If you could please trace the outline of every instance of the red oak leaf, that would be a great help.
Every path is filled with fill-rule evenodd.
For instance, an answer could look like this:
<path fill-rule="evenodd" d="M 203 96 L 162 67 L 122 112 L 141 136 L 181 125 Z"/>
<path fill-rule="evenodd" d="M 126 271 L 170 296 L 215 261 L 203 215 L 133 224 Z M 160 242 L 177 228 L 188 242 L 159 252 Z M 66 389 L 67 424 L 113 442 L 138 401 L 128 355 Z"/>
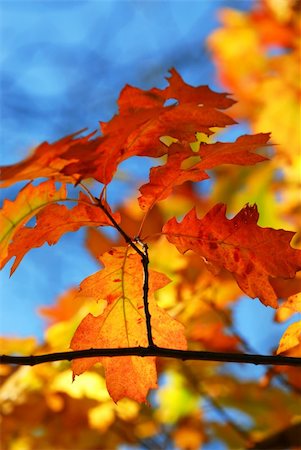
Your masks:
<path fill-rule="evenodd" d="M 190 150 L 185 150 L 180 144 L 173 144 L 166 165 L 151 168 L 150 173 L 149 182 L 140 187 L 141 196 L 138 199 L 140 207 L 144 210 L 148 210 L 152 208 L 156 202 L 166 199 L 171 194 L 174 187 L 182 184 L 187 181 L 193 181 L 197 182 L 209 178 L 209 177 L 203 170 L 193 167 L 186 169 L 182 169 L 182 163 L 185 158 L 193 156 L 195 154 Z"/>
<path fill-rule="evenodd" d="M 222 164 L 228 164 L 249 165 L 266 160 L 267 158 L 252 152 L 265 145 L 269 139 L 269 133 L 261 133 L 256 135 L 245 135 L 240 137 L 233 143 L 223 143 L 219 142 L 211 144 L 201 144 L 198 152 L 193 152 L 185 144 L 175 143 L 171 144 L 168 151 L 169 155 L 168 161 L 165 165 L 157 167 L 151 169 L 149 183 L 144 185 L 139 189 L 142 195 L 138 199 L 140 206 L 143 210 L 149 210 L 158 201 L 165 199 L 170 195 L 174 187 L 190 180 L 195 182 L 204 180 L 210 177 L 203 171 L 206 169 L 211 169 Z M 188 169 L 183 169 L 182 164 L 184 160 L 193 156 L 194 157 L 201 156 L 201 161 L 196 163 Z"/>
<path fill-rule="evenodd" d="M 108 184 L 112 179 L 117 169 L 119 163 L 133 156 L 141 156 L 158 157 L 167 153 L 169 148 L 159 141 L 161 136 L 171 136 L 179 140 L 194 141 L 196 132 L 203 132 L 209 135 L 213 133 L 211 127 L 224 127 L 237 122 L 219 110 L 229 107 L 234 102 L 225 94 L 215 93 L 206 86 L 192 87 L 184 82 L 173 68 L 172 76 L 169 80 L 170 86 L 164 90 L 156 89 L 144 90 L 128 86 L 123 89 L 118 100 L 119 112 L 108 123 L 100 122 L 102 136 L 91 139 L 93 134 L 80 138 L 74 138 L 78 133 L 66 137 L 53 144 L 44 143 L 36 149 L 33 155 L 23 162 L 2 169 L 2 179 L 7 185 L 14 181 L 44 177 L 53 177 L 57 180 L 63 180 L 73 183 L 77 183 L 83 179 L 91 177 L 104 184 Z M 169 106 L 165 105 L 166 100 L 177 97 L 179 104 Z"/>
<path fill-rule="evenodd" d="M 248 295 L 253 298 L 257 297 L 266 305 L 277 307 L 277 295 L 271 282 L 275 278 L 294 278 L 297 271 L 301 269 L 301 251 L 291 248 L 290 243 L 295 233 L 287 231 L 268 228 L 261 228 L 256 224 L 259 216 L 256 205 L 243 208 L 236 216 L 229 220 L 225 217 L 226 205 L 217 203 L 201 220 L 197 216 L 194 208 L 184 217 L 182 222 L 178 223 L 175 218 L 169 220 L 163 228 L 163 232 L 171 243 L 175 244 L 178 250 L 183 254 L 188 250 L 193 250 L 208 262 L 208 268 L 219 270 L 223 267 L 232 273 L 241 289 Z"/>
<path fill-rule="evenodd" d="M 45 142 L 39 145 L 35 150 L 33 154 L 23 161 L 19 163 L 9 166 L 2 166 L 0 173 L 1 187 L 5 187 L 19 181 L 50 177 L 54 178 L 58 181 L 62 181 L 75 183 L 79 180 L 79 176 L 74 172 L 67 176 L 62 173 L 63 168 L 69 165 L 72 161 L 77 160 L 76 150 L 79 148 L 84 152 L 89 153 L 99 144 L 100 138 L 89 140 L 96 133 L 92 133 L 84 137 L 76 137 L 85 130 L 81 130 L 57 141 L 51 144 Z"/>
<path fill-rule="evenodd" d="M 179 103 L 192 103 L 218 109 L 224 109 L 228 108 L 234 104 L 235 100 L 226 97 L 230 94 L 224 93 L 218 93 L 213 91 L 207 86 L 202 86 L 194 87 L 184 82 L 182 78 L 176 70 L 173 68 L 169 71 L 171 75 L 167 80 L 170 85 L 163 90 L 154 90 L 161 94 L 166 100 L 172 98 L 177 99 Z"/>
<path fill-rule="evenodd" d="M 201 144 L 199 150 L 196 154 L 201 157 L 201 162 L 195 166 L 201 169 L 210 169 L 223 164 L 252 165 L 269 159 L 264 156 L 254 153 L 258 149 L 267 145 L 270 135 L 269 133 L 260 133 L 253 135 L 244 135 L 237 138 L 235 142 L 228 143 L 220 142 L 209 144 Z"/>

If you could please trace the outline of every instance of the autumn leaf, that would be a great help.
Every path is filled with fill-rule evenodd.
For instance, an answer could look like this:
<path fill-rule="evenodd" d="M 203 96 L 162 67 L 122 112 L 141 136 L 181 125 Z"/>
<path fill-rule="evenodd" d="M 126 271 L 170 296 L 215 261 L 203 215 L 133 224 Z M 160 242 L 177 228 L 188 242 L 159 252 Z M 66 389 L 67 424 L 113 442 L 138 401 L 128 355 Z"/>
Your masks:
<path fill-rule="evenodd" d="M 210 177 L 202 170 L 197 167 L 193 167 L 186 169 L 182 169 L 182 163 L 185 158 L 193 155 L 192 151 L 184 153 L 182 145 L 174 144 L 170 147 L 173 153 L 170 152 L 168 160 L 165 165 L 151 168 L 150 173 L 149 182 L 140 187 L 141 196 L 138 199 L 140 207 L 144 210 L 148 210 L 152 208 L 156 202 L 163 200 L 171 194 L 174 187 L 188 181 L 192 181 L 199 182 Z"/>
<path fill-rule="evenodd" d="M 160 157 L 168 152 L 168 148 L 159 139 L 163 136 L 171 136 L 176 139 L 190 142 L 195 141 L 195 132 L 202 132 L 209 135 L 214 133 L 211 128 L 228 126 L 236 123 L 234 119 L 219 110 L 227 108 L 233 104 L 233 100 L 227 98 L 227 94 L 216 93 L 210 90 L 207 86 L 193 87 L 184 82 L 173 68 L 169 88 L 161 90 L 153 88 L 147 91 L 127 85 L 122 91 L 118 101 L 119 112 L 108 123 L 100 122 L 100 128 L 102 135 L 92 138 L 95 133 L 77 139 L 78 132 L 52 144 L 44 143 L 37 148 L 32 156 L 20 163 L 2 168 L 2 178 L 4 185 L 8 185 L 16 181 L 41 177 L 55 177 L 55 179 L 76 183 L 85 178 L 93 178 L 106 185 L 111 181 L 117 169 L 119 163 L 133 156 L 139 156 Z M 165 106 L 166 99 L 177 97 L 180 102 L 176 104 Z"/>
<path fill-rule="evenodd" d="M 80 192 L 78 200 L 78 204 L 69 210 L 65 205 L 51 204 L 48 205 L 36 214 L 36 225 L 33 227 L 23 227 L 15 232 L 13 239 L 8 248 L 8 252 L 6 258 L 1 262 L 1 268 L 14 256 L 16 257 L 11 269 L 11 275 L 16 269 L 24 256 L 30 249 L 40 247 L 46 242 L 50 245 L 55 245 L 64 233 L 72 231 L 76 231 L 83 226 L 111 226 L 112 223 L 103 210 L 95 204 L 92 204 L 88 196 Z M 118 223 L 120 219 L 119 214 L 112 215 Z M 108 205 L 105 205 L 106 209 L 111 213 Z"/>
<path fill-rule="evenodd" d="M 169 86 L 162 90 L 156 89 L 155 92 L 160 94 L 165 100 L 172 99 L 176 99 L 180 104 L 191 103 L 198 105 L 202 105 L 208 107 L 220 109 L 227 109 L 235 103 L 235 100 L 228 98 L 228 93 L 218 93 L 213 91 L 207 86 L 194 87 L 184 82 L 182 78 L 176 70 L 173 68 L 169 71 L 171 75 L 167 79 Z"/>
<path fill-rule="evenodd" d="M 231 272 L 242 290 L 252 298 L 258 297 L 265 305 L 277 307 L 277 295 L 271 283 L 272 278 L 294 278 L 296 273 L 301 268 L 301 252 L 291 247 L 290 242 L 295 233 L 282 230 L 274 230 L 270 228 L 262 228 L 257 225 L 259 215 L 256 206 L 246 206 L 233 218 L 229 220 L 225 217 L 226 205 L 217 203 L 202 219 L 198 219 L 194 208 L 184 218 L 182 222 L 178 223 L 175 218 L 169 220 L 163 228 L 163 232 L 169 241 L 174 244 L 181 253 L 192 250 L 202 257 L 208 264 L 208 268 L 218 272 L 222 267 Z"/>
<path fill-rule="evenodd" d="M 129 115 L 117 115 L 107 124 L 101 123 L 104 139 L 94 155 L 90 154 L 82 150 L 81 155 L 76 154 L 78 161 L 67 166 L 61 171 L 67 175 L 74 173 L 80 174 L 82 178 L 92 177 L 105 184 L 110 183 L 119 163 L 133 156 L 140 156 L 159 157 L 168 152 L 168 147 L 160 142 L 160 137 L 167 135 L 180 140 L 194 141 L 196 131 L 212 134 L 211 127 L 224 127 L 236 123 L 233 119 L 220 111 L 212 108 L 190 104 L 163 107 L 141 111 L 134 111 Z"/>
<path fill-rule="evenodd" d="M 253 135 L 244 135 L 237 138 L 235 142 L 231 143 L 219 142 L 208 144 L 201 144 L 199 151 L 195 154 L 201 156 L 201 162 L 196 167 L 200 169 L 211 169 L 223 164 L 252 165 L 269 159 L 259 154 L 253 153 L 258 149 L 267 145 L 270 135 L 269 133 L 260 133 Z"/>
<path fill-rule="evenodd" d="M 103 255 L 100 259 L 105 268 L 84 280 L 80 286 L 79 296 L 91 297 L 97 300 L 107 300 L 107 306 L 103 313 L 97 317 L 90 314 L 84 318 L 75 333 L 71 343 L 71 348 L 75 350 L 87 348 L 113 348 L 143 346 L 148 346 L 143 300 L 143 276 L 141 258 L 138 254 L 132 252 L 129 248 L 118 247 Z M 128 397 L 140 402 L 146 401 L 146 396 L 149 390 L 157 386 L 156 370 L 154 357 L 144 357 L 130 356 L 128 357 L 98 357 L 73 361 L 72 366 L 74 375 L 79 375 L 98 362 L 102 363 L 105 368 L 108 391 L 115 402 L 124 397 Z M 150 271 L 149 300 L 153 338 L 155 345 L 171 348 L 187 348 L 182 325 L 172 318 L 163 310 L 156 305 L 153 293 L 166 285 L 169 281 L 166 276 L 157 272 Z"/>
<path fill-rule="evenodd" d="M 12 239 L 24 224 L 28 221 L 40 211 L 47 206 L 58 201 L 66 199 L 66 187 L 63 185 L 57 190 L 53 181 L 45 181 L 38 186 L 34 186 L 31 184 L 27 184 L 19 193 L 15 201 L 5 200 L 3 204 L 3 208 L 0 212 L 0 258 L 1 268 L 7 260 L 8 254 L 8 248 Z"/>
<path fill-rule="evenodd" d="M 209 178 L 209 176 L 204 170 L 208 170 L 223 164 L 227 164 L 250 165 L 267 160 L 267 158 L 253 152 L 266 145 L 269 138 L 269 133 L 261 133 L 256 135 L 248 135 L 240 136 L 235 142 L 231 143 L 218 142 L 210 144 L 201 144 L 198 152 L 194 152 L 189 148 L 183 144 L 175 143 L 171 144 L 168 153 L 168 160 L 165 165 L 151 168 L 150 172 L 149 183 L 140 187 L 141 196 L 138 199 L 140 206 L 143 210 L 148 210 L 157 202 L 165 199 L 170 195 L 174 187 L 188 181 L 198 182 Z M 182 166 L 185 159 L 199 156 L 201 160 L 185 170 Z"/>
<path fill-rule="evenodd" d="M 80 148 L 84 151 L 90 153 L 93 147 L 98 145 L 99 138 L 92 141 L 89 139 L 96 133 L 92 133 L 84 137 L 75 137 L 86 130 L 80 130 L 57 141 L 51 144 L 44 142 L 37 147 L 32 155 L 19 163 L 9 166 L 2 166 L 0 173 L 1 187 L 11 186 L 10 185 L 19 181 L 51 177 L 59 181 L 76 183 L 79 178 L 74 172 L 70 177 L 62 174 L 62 169 L 66 166 L 77 160 L 76 149 Z M 72 148 L 71 160 L 68 156 Z"/>
<path fill-rule="evenodd" d="M 292 323 L 287 329 L 284 333 L 280 340 L 280 342 L 276 353 L 278 354 L 285 353 L 289 352 L 290 356 L 300 356 L 301 342 L 301 321 L 297 321 L 299 322 Z"/>
<path fill-rule="evenodd" d="M 121 91 L 118 101 L 118 110 L 121 115 L 126 115 L 130 114 L 134 112 L 140 112 L 149 110 L 153 110 L 155 108 L 159 108 L 163 106 L 165 101 L 165 98 L 158 89 L 154 88 L 145 91 L 136 87 L 127 84 Z M 105 122 L 102 126 L 106 127 Z M 106 128 L 103 129 L 106 131 Z"/>

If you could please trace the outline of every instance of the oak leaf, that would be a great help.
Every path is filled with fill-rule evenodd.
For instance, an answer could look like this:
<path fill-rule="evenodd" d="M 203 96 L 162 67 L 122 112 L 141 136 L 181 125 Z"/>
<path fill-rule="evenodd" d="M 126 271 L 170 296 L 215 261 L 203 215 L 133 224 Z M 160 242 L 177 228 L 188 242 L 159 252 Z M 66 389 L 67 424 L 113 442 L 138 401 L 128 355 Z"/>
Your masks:
<path fill-rule="evenodd" d="M 226 205 L 217 203 L 201 220 L 197 216 L 194 208 L 184 217 L 182 222 L 178 223 L 175 218 L 170 219 L 163 228 L 163 232 L 169 241 L 174 244 L 181 253 L 192 250 L 202 257 L 208 264 L 208 268 L 217 272 L 223 267 L 231 272 L 242 290 L 252 298 L 258 297 L 266 305 L 277 307 L 277 295 L 271 283 L 272 278 L 294 278 L 296 273 L 301 268 L 301 251 L 291 248 L 290 243 L 295 233 L 282 230 L 274 230 L 270 228 L 262 228 L 257 225 L 259 215 L 256 206 L 246 206 L 232 219 L 226 219 Z"/>
<path fill-rule="evenodd" d="M 243 135 L 237 138 L 235 142 L 219 142 L 208 144 L 201 144 L 199 151 L 195 154 L 201 156 L 201 162 L 195 167 L 202 169 L 210 169 L 218 166 L 222 164 L 251 165 L 267 160 L 268 158 L 259 154 L 253 153 L 258 149 L 267 145 L 270 135 L 269 133 L 259 133 L 254 135 Z"/>
<path fill-rule="evenodd" d="M 171 76 L 167 78 L 169 86 L 162 90 L 155 89 L 155 92 L 161 94 L 165 100 L 172 99 L 176 99 L 180 103 L 191 103 L 219 109 L 227 109 L 235 103 L 235 100 L 228 98 L 228 93 L 218 93 L 213 91 L 207 86 L 202 86 L 194 87 L 184 82 L 182 78 L 176 70 L 173 68 L 169 70 Z"/>
<path fill-rule="evenodd" d="M 43 143 L 35 150 L 34 154 L 21 163 L 2 168 L 2 178 L 4 185 L 8 185 L 16 181 L 41 177 L 53 177 L 57 180 L 77 183 L 83 179 L 91 177 L 104 184 L 108 184 L 112 179 L 117 169 L 119 163 L 133 156 L 141 156 L 158 157 L 168 153 L 168 148 L 160 141 L 160 137 L 167 135 L 179 140 L 194 141 L 196 132 L 203 132 L 207 134 L 213 134 L 212 127 L 223 127 L 237 123 L 232 118 L 217 109 L 226 109 L 233 104 L 233 100 L 227 98 L 227 94 L 214 93 L 207 86 L 193 87 L 184 82 L 173 68 L 172 76 L 169 80 L 170 86 L 166 89 L 152 89 L 145 91 L 128 85 L 122 90 L 118 102 L 119 112 L 109 122 L 100 122 L 100 130 L 103 136 L 98 136 L 91 139 L 94 133 L 84 137 L 76 138 L 79 132 L 61 139 L 53 144 Z M 176 97 L 179 101 L 176 105 L 166 105 L 166 100 Z"/>
<path fill-rule="evenodd" d="M 84 226 L 111 226 L 112 224 L 110 220 L 101 208 L 96 205 L 92 204 L 88 196 L 80 192 L 78 200 L 78 204 L 69 210 L 65 205 L 53 204 L 49 204 L 41 211 L 36 214 L 36 225 L 33 227 L 23 227 L 16 232 L 13 239 L 8 248 L 8 253 L 6 257 L 2 262 L 0 267 L 2 267 L 14 256 L 16 257 L 11 269 L 11 274 L 15 271 L 26 253 L 31 249 L 39 247 L 45 244 L 52 245 L 56 244 L 63 234 L 71 231 L 73 232 Z M 118 223 L 120 219 L 119 214 L 112 215 Z M 111 212 L 109 206 L 105 205 L 107 210 Z"/>
<path fill-rule="evenodd" d="M 91 142 L 90 138 L 95 134 L 93 133 L 83 137 L 76 137 L 85 130 L 80 130 L 57 141 L 51 144 L 44 142 L 37 147 L 31 156 L 16 164 L 8 166 L 2 166 L 0 173 L 1 187 L 5 187 L 19 181 L 50 177 L 54 178 L 58 181 L 76 183 L 79 179 L 75 172 L 68 176 L 62 174 L 62 169 L 77 159 L 76 149 L 80 148 L 87 153 L 91 153 L 93 147 L 98 145 L 100 138 L 95 139 Z M 68 156 L 72 148 L 71 156 Z"/>
<path fill-rule="evenodd" d="M 132 252 L 129 248 L 119 247 L 111 250 L 100 258 L 105 268 L 84 280 L 80 286 L 79 296 L 92 297 L 96 300 L 106 300 L 107 306 L 101 315 L 95 317 L 91 314 L 86 316 L 77 329 L 71 343 L 71 349 L 76 350 L 90 348 L 112 348 L 142 346 L 148 346 L 143 300 L 143 274 L 140 256 Z M 97 362 L 101 362 L 105 368 L 108 391 L 115 402 L 124 397 L 128 397 L 140 402 L 145 402 L 148 390 L 157 386 L 157 380 L 155 362 L 156 357 L 145 357 L 130 356 L 126 357 L 100 357 L 81 359 L 72 362 L 74 376 L 83 373 Z M 182 325 L 157 306 L 154 297 L 154 292 L 167 284 L 169 280 L 166 276 L 157 272 L 150 271 L 149 298 L 148 298 L 151 317 L 152 330 L 154 343 L 159 346 L 182 349 L 187 348 Z"/>
<path fill-rule="evenodd" d="M 168 153 L 169 154 L 167 163 L 163 166 L 155 167 L 150 170 L 150 175 L 148 183 L 140 187 L 141 196 L 138 199 L 140 206 L 143 210 L 151 209 L 155 203 L 168 197 L 171 193 L 174 187 L 188 181 L 198 182 L 209 178 L 209 175 L 203 170 L 208 170 L 223 164 L 251 165 L 268 159 L 264 156 L 254 153 L 259 148 L 266 145 L 270 137 L 269 133 L 261 133 L 254 135 L 248 135 L 240 136 L 235 142 L 231 143 L 218 142 L 210 144 L 201 144 L 198 152 L 194 152 L 184 144 L 176 143 L 171 144 Z M 186 169 L 182 167 L 185 159 L 199 156 L 202 160 L 197 162 L 190 167 Z"/>
<path fill-rule="evenodd" d="M 184 147 L 178 144 L 172 144 L 171 149 L 172 153 L 170 152 L 167 163 L 165 165 L 151 168 L 149 178 L 149 182 L 140 187 L 141 196 L 138 199 L 140 207 L 144 210 L 148 210 L 152 208 L 156 202 L 166 199 L 171 194 L 174 187 L 182 184 L 187 181 L 192 181 L 199 182 L 210 177 L 202 170 L 195 166 L 185 169 L 181 167 L 184 159 L 193 155 L 192 151 L 188 152 L 182 151 Z"/>
<path fill-rule="evenodd" d="M 233 119 L 221 112 L 211 107 L 199 106 L 191 104 L 183 104 L 143 110 L 134 111 L 128 115 L 116 115 L 109 123 L 101 123 L 103 139 L 94 154 L 86 152 L 84 148 L 76 156 L 78 161 L 67 166 L 61 171 L 67 175 L 80 174 L 82 179 L 92 177 L 105 184 L 109 183 L 114 175 L 119 163 L 133 156 L 141 156 L 158 157 L 168 153 L 168 147 L 158 140 L 163 136 L 168 135 L 180 140 L 194 141 L 196 131 L 212 134 L 211 127 L 223 127 L 237 123 Z M 71 151 L 69 157 L 73 157 Z"/>
<path fill-rule="evenodd" d="M 58 201 L 65 200 L 67 194 L 65 185 L 63 185 L 57 190 L 54 181 L 45 181 L 38 186 L 34 186 L 31 184 L 27 184 L 19 193 L 17 197 L 14 201 L 4 200 L 3 207 L 0 212 L 0 260 L 1 268 L 7 262 L 8 250 L 11 240 L 24 224 L 41 211 L 41 210 L 49 205 Z"/>

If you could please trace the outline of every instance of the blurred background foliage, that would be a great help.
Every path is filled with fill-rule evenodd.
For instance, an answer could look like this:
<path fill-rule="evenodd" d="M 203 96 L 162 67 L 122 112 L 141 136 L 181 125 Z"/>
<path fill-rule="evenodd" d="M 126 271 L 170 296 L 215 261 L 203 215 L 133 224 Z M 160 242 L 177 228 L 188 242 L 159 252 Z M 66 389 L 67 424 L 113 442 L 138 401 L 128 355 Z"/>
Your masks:
<path fill-rule="evenodd" d="M 300 224 L 300 3 L 292 0 L 184 2 L 185 1 L 14 2 L 5 2 L 1 5 L 2 21 L 2 49 L 1 98 L 2 120 L 1 132 L 2 164 L 11 164 L 23 158 L 31 148 L 44 140 L 51 141 L 84 127 L 96 130 L 99 120 L 109 120 L 116 111 L 116 102 L 121 88 L 127 83 L 144 88 L 165 86 L 163 76 L 174 66 L 187 82 L 195 85 L 208 83 L 212 89 L 231 92 L 238 103 L 228 111 L 240 124 L 219 135 L 220 140 L 232 139 L 247 132 L 272 132 L 271 162 L 250 168 L 224 166 L 213 172 L 214 183 L 203 183 L 196 189 L 188 184 L 176 190 L 171 198 L 154 208 L 145 226 L 144 235 L 151 235 L 160 231 L 163 220 L 173 215 L 182 215 L 195 203 L 201 216 L 216 202 L 223 201 L 228 205 L 228 215 L 235 214 L 247 202 L 258 204 L 261 226 L 299 230 Z M 83 450 L 144 448 L 149 449 L 184 449 L 295 448 L 300 434 L 300 378 L 295 368 L 253 368 L 229 364 L 171 361 L 159 359 L 160 388 L 149 395 L 149 405 L 139 405 L 127 398 L 115 404 L 108 395 L 102 369 L 98 367 L 78 377 L 73 384 L 69 363 L 61 362 L 21 368 L 1 367 L 2 439 L 4 448 L 11 450 Z M 2 275 L 1 329 L 6 336 L 1 343 L 2 353 L 26 354 L 68 350 L 71 337 L 80 321 L 92 308 L 88 298 L 74 301 L 76 284 L 99 267 L 95 257 L 109 248 L 116 237 L 91 230 L 65 236 L 56 247 L 33 250 L 10 281 L 5 270 Z M 191 255 L 185 258 L 163 239 L 151 239 L 150 259 L 152 267 L 167 274 L 174 282 L 158 292 L 157 302 L 185 325 L 190 349 L 273 353 L 287 324 L 293 323 L 300 312 L 284 306 L 275 313 L 255 300 L 246 299 L 229 276 L 223 272 L 218 279 L 204 269 L 204 263 Z M 129 164 L 123 165 L 109 192 L 109 201 L 122 213 L 123 227 L 134 236 L 142 215 L 134 196 L 136 189 L 148 175 L 149 164 L 134 160 Z M 20 186 L 7 189 L 4 196 L 14 198 Z M 300 357 L 300 345 L 287 353 Z M 33 315 L 38 306 L 40 310 L 39 318 Z M 299 246 L 300 233 L 293 244 Z"/>

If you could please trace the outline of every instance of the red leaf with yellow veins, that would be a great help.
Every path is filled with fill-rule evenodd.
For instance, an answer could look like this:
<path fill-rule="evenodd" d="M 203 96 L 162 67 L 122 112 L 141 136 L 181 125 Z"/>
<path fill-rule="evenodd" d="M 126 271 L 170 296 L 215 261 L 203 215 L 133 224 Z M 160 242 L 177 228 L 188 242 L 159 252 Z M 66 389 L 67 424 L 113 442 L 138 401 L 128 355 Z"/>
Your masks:
<path fill-rule="evenodd" d="M 0 212 L 0 262 L 2 268 L 6 261 L 7 263 L 8 249 L 11 241 L 24 224 L 46 207 L 51 204 L 66 199 L 66 189 L 64 185 L 57 190 L 53 181 L 46 181 L 37 186 L 33 186 L 32 184 L 27 184 L 19 193 L 17 197 L 14 201 L 4 200 L 3 207 Z"/>
<path fill-rule="evenodd" d="M 187 214 L 181 223 L 177 222 L 175 218 L 169 220 L 163 228 L 163 232 L 169 241 L 175 245 L 181 253 L 192 250 L 204 258 L 211 270 L 219 270 L 224 268 L 231 272 L 242 290 L 249 296 L 253 298 L 257 297 L 266 305 L 277 307 L 277 295 L 271 282 L 275 278 L 294 278 L 297 271 L 301 269 L 301 251 L 291 248 L 290 243 L 295 233 L 287 231 L 258 227 L 257 222 L 259 216 L 256 205 L 244 207 L 233 219 L 226 219 L 226 205 L 217 203 L 202 219 L 198 218 L 194 208 Z"/>
<path fill-rule="evenodd" d="M 9 246 L 7 257 L 2 261 L 1 268 L 14 256 L 16 257 L 11 270 L 11 274 L 15 271 L 26 253 L 31 249 L 39 247 L 47 242 L 50 245 L 55 245 L 64 233 L 72 231 L 73 232 L 84 226 L 111 226 L 112 224 L 110 220 L 104 212 L 97 206 L 92 204 L 89 198 L 82 193 L 80 193 L 77 205 L 69 210 L 65 205 L 51 204 L 46 206 L 42 211 L 37 214 L 36 225 L 33 227 L 23 227 L 16 232 L 12 241 Z M 112 215 L 118 223 L 120 219 L 119 214 Z M 107 204 L 105 209 L 110 210 Z"/>
<path fill-rule="evenodd" d="M 143 302 L 143 274 L 140 256 L 127 247 L 114 248 L 99 259 L 106 268 L 83 280 L 80 286 L 79 296 L 91 297 L 97 300 L 107 300 L 107 306 L 102 314 L 96 318 L 90 314 L 85 317 L 77 329 L 71 343 L 71 349 L 76 350 L 88 348 L 119 348 L 140 346 L 147 347 L 148 343 Z M 155 357 L 145 357 L 129 356 L 127 357 L 100 357 L 80 359 L 72 362 L 74 376 L 82 373 L 98 362 L 102 363 L 105 368 L 108 391 L 115 402 L 124 397 L 128 397 L 140 402 L 145 402 L 148 390 L 157 387 L 157 379 L 155 363 Z M 180 323 L 173 319 L 163 310 L 157 306 L 154 297 L 154 292 L 167 284 L 169 280 L 165 275 L 150 270 L 149 297 L 149 304 L 153 337 L 154 343 L 159 346 L 170 348 L 185 349 L 187 344 L 184 335 L 184 328 Z"/>

